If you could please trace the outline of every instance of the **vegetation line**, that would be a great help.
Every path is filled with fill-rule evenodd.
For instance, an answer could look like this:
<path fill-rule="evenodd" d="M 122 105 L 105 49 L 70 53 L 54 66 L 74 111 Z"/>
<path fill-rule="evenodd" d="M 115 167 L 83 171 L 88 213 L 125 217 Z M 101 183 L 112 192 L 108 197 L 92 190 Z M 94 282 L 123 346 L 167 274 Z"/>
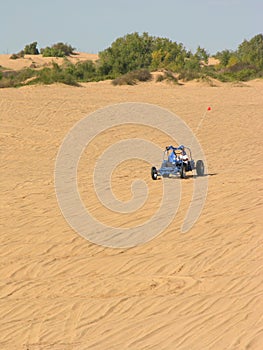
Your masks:
<path fill-rule="evenodd" d="M 208 65 L 209 54 L 204 48 L 198 47 L 195 53 L 190 52 L 180 43 L 174 42 L 167 38 L 151 36 L 147 33 L 139 34 L 135 32 L 115 40 L 110 47 L 99 53 L 99 59 L 95 62 L 88 60 L 74 64 L 67 58 L 76 54 L 72 46 L 64 43 L 57 43 L 50 47 L 43 48 L 39 50 L 36 42 L 26 45 L 24 49 L 18 53 L 11 55 L 9 59 L 18 59 L 23 58 L 25 54 L 37 55 L 41 54 L 45 57 L 64 57 L 63 64 L 59 65 L 53 62 L 51 67 L 45 67 L 40 69 L 28 68 L 17 71 L 7 70 L 0 66 L 0 87 L 16 87 L 38 83 L 49 84 L 57 82 L 77 86 L 82 82 L 98 81 L 112 78 L 113 85 L 121 85 L 125 84 L 134 85 L 138 81 L 146 81 L 151 79 L 151 72 L 156 71 L 163 72 L 157 77 L 157 81 L 168 80 L 178 84 L 179 81 L 186 81 L 197 79 L 207 82 L 213 86 L 212 79 L 216 79 L 223 82 L 244 81 L 263 77 L 263 34 L 258 34 L 250 40 L 244 40 L 238 47 L 236 51 L 224 50 L 212 56 L 218 60 L 218 64 Z"/>

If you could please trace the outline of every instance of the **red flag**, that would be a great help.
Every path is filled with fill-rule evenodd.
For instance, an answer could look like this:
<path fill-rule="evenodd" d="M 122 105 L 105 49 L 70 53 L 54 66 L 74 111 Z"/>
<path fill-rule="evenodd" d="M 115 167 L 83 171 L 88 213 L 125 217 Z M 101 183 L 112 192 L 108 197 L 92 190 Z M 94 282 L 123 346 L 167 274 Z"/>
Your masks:
<path fill-rule="evenodd" d="M 210 105 L 207 109 L 209 112 L 211 109 Z"/>

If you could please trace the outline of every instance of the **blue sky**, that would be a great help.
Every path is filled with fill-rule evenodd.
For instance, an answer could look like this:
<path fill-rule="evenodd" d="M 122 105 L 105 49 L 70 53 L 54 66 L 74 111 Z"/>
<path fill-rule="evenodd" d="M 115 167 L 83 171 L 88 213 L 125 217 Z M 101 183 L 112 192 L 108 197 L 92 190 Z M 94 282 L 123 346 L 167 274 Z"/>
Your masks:
<path fill-rule="evenodd" d="M 263 32 L 263 0 L 122 0 L 20 0 L 0 0 L 0 53 L 12 53 L 20 51 L 27 44 L 37 40 L 39 47 L 49 46 L 60 41 L 69 43 L 79 51 L 97 53 L 110 46 L 115 39 L 128 33 L 137 32 L 147 32 L 151 35 L 165 37 L 177 42 L 181 42 L 188 49 L 194 52 L 198 45 L 205 48 L 211 54 L 227 49 L 235 50 L 244 39 L 250 39 L 255 35 Z"/>

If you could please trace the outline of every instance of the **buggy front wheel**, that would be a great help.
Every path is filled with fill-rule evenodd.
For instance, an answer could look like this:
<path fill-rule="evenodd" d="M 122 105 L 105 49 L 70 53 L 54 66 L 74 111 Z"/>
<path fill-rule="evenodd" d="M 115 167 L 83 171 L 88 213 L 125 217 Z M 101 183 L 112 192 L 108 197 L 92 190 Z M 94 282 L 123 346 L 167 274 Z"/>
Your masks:
<path fill-rule="evenodd" d="M 153 180 L 157 180 L 157 171 L 156 167 L 152 167 L 151 170 L 151 176 Z"/>
<path fill-rule="evenodd" d="M 202 160 L 198 160 L 196 164 L 196 172 L 198 176 L 203 176 L 204 174 L 204 164 Z"/>

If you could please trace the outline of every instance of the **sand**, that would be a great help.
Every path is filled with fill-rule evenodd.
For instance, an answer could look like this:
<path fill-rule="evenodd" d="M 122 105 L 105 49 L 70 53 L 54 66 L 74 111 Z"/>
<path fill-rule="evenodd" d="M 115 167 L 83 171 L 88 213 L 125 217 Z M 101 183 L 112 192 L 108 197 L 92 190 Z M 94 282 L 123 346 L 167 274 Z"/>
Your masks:
<path fill-rule="evenodd" d="M 48 57 L 43 57 L 42 54 L 36 55 L 25 55 L 24 58 L 14 59 L 10 59 L 11 55 L 9 54 L 2 54 L 0 57 L 0 66 L 7 70 L 18 70 L 31 67 L 34 68 L 42 68 L 46 66 L 51 66 L 53 61 L 60 65 L 64 63 L 64 58 Z M 67 57 L 67 59 L 73 63 L 75 63 L 87 60 L 95 61 L 99 58 L 97 54 L 92 54 L 76 52 L 75 54 Z"/>
<path fill-rule="evenodd" d="M 262 126 L 262 112 L 263 80 L 258 80 L 242 84 L 217 84 L 216 88 L 195 82 L 179 86 L 152 82 L 129 86 L 114 87 L 108 82 L 83 84 L 80 88 L 58 85 L 0 89 L 1 145 L 1 190 L 2 198 L 0 250 L 0 349 L 60 350 L 105 349 L 254 349 L 263 349 L 263 316 L 262 191 L 262 136 L 260 130 Z M 194 131 L 208 105 L 212 108 L 197 134 L 207 159 L 209 188 L 205 206 L 199 219 L 189 232 L 182 234 L 180 228 L 192 194 L 194 178 L 183 180 L 183 198 L 175 219 L 160 235 L 146 244 L 128 249 L 115 249 L 95 245 L 84 239 L 69 226 L 62 215 L 57 202 L 54 186 L 54 166 L 59 147 L 68 131 L 81 119 L 100 108 L 123 102 L 145 102 L 164 107 L 182 118 Z M 124 225 L 127 220 L 106 210 L 98 204 L 89 186 L 91 179 L 90 169 L 105 145 L 124 137 L 142 136 L 144 131 L 139 128 L 107 132 L 91 145 L 82 157 L 78 171 L 80 182 L 79 187 L 85 203 L 96 215 L 109 223 Z M 167 179 L 153 182 L 150 178 L 150 165 L 141 163 L 134 175 L 135 161 L 120 166 L 113 174 L 112 181 L 113 190 L 119 199 L 126 200 L 131 197 L 131 177 L 144 178 L 149 187 L 149 199 L 143 209 L 133 215 L 130 224 L 152 215 L 161 199 L 161 181 L 182 181 Z M 155 130 L 150 136 L 164 146 L 168 143 L 164 135 Z"/>

